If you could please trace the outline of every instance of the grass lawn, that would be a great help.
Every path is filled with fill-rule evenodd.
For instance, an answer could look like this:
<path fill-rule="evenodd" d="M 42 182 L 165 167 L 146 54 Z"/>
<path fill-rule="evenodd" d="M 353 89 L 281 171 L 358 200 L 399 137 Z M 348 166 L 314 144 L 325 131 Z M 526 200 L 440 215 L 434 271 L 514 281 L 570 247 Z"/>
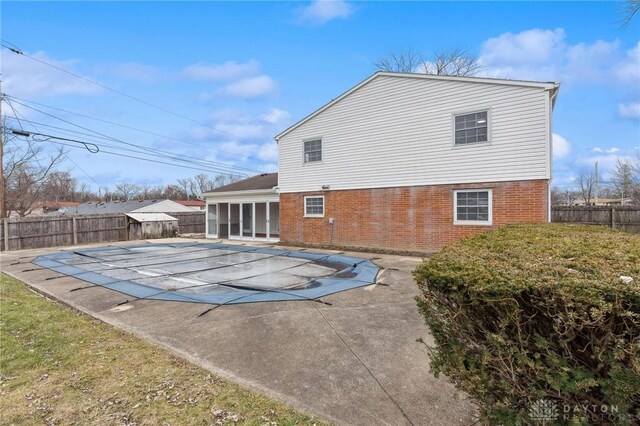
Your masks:
<path fill-rule="evenodd" d="M 19 281 L 1 273 L 0 278 L 0 424 L 124 424 L 128 425 L 197 424 L 248 424 L 263 425 L 312 424 L 321 422 L 262 395 L 220 378 L 132 335 L 78 313 L 58 303 L 46 299 L 31 291 Z"/>

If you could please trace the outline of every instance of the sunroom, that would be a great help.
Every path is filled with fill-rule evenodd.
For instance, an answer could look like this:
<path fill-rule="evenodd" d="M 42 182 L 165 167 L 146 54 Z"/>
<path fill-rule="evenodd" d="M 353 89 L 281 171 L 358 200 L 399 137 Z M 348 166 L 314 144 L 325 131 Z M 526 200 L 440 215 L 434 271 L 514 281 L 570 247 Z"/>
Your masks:
<path fill-rule="evenodd" d="M 272 242 L 279 241 L 279 210 L 278 177 L 277 173 L 266 173 L 229 184 L 202 195 L 206 201 L 206 238 L 257 241 L 267 241 Z"/>

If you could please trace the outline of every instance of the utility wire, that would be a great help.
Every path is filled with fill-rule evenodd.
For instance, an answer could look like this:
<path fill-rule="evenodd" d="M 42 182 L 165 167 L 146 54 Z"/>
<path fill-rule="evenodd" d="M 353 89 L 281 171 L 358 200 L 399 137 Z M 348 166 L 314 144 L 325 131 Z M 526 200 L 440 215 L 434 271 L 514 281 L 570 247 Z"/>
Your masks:
<path fill-rule="evenodd" d="M 109 140 L 135 147 L 151 152 L 158 152 L 163 153 L 160 155 L 180 161 L 186 161 L 179 158 L 179 154 L 175 154 L 167 151 L 151 148 L 127 142 L 93 130 L 53 115 L 38 109 L 22 103 L 14 99 L 14 102 L 32 110 L 47 116 L 64 122 L 71 125 L 101 136 Z M 239 166 L 230 166 L 223 163 L 205 161 L 197 159 L 195 160 L 204 163 L 210 163 L 212 168 L 219 168 L 230 169 L 222 172 L 228 173 L 233 172 L 233 168 L 256 172 L 260 171 Z"/>
<path fill-rule="evenodd" d="M 12 98 L 21 101 L 47 108 L 93 120 L 120 127 L 146 134 L 166 139 L 199 147 L 202 147 L 202 144 L 197 143 L 174 137 L 165 135 L 142 129 L 116 122 L 99 118 L 84 114 L 49 105 L 18 97 L 12 95 L 4 94 L 4 96 Z M 261 162 L 266 163 L 265 161 L 253 156 L 245 155 L 244 157 Z M 238 155 L 236 153 L 215 148 L 217 152 L 225 153 L 234 155 Z"/>
<path fill-rule="evenodd" d="M 158 164 L 162 164 L 189 169 L 207 172 L 211 172 L 211 170 L 197 167 L 184 165 L 156 160 L 142 157 L 134 156 L 102 149 L 101 148 L 100 153 L 110 154 L 112 155 L 145 161 Z M 50 140 L 49 142 L 60 145 L 66 146 L 72 148 L 78 148 L 85 149 L 76 145 L 72 145 L 67 143 Z"/>
<path fill-rule="evenodd" d="M 184 160 L 175 154 L 167 151 L 146 147 L 121 140 L 69 121 L 15 100 L 12 101 L 19 105 L 23 106 L 39 113 L 58 120 L 108 139 L 115 142 L 131 146 L 154 153 L 161 153 L 157 155 L 180 161 L 191 163 L 193 160 Z M 212 169 L 219 169 L 217 170 L 210 170 L 215 172 L 230 173 L 237 173 L 234 169 L 261 173 L 260 171 L 239 166 L 231 166 L 221 163 L 216 163 L 207 161 L 195 160 L 204 163 L 210 163 Z M 245 173 L 238 173 L 241 174 L 247 174 Z M 203 167 L 207 167 L 204 164 Z"/>
<path fill-rule="evenodd" d="M 65 151 L 64 156 L 73 164 L 84 174 L 93 182 L 95 183 L 98 188 L 100 188 L 100 184 L 89 174 L 81 167 L 71 158 L 70 158 Z M 20 121 L 18 117 L 19 115 L 25 120 L 24 116 L 18 112 L 12 104 L 10 99 L 3 97 L 3 98 L 11 108 L 15 116 L 16 120 L 20 123 Z M 36 130 L 40 131 L 36 126 L 32 124 Z M 22 124 L 21 127 L 22 129 Z"/>
<path fill-rule="evenodd" d="M 226 134 L 237 139 L 243 140 L 249 143 L 253 143 L 252 141 L 223 130 L 215 128 L 209 125 L 184 115 L 154 104 L 142 99 L 106 85 L 52 64 L 25 53 L 15 45 L 3 39 L 0 40 L 1 45 L 16 54 L 23 56 L 40 63 L 58 70 L 62 72 L 83 80 L 120 95 L 153 108 L 157 109 L 166 113 L 183 119 L 202 126 L 211 128 L 218 132 Z"/>
<path fill-rule="evenodd" d="M 139 157 L 101 149 L 100 152 L 112 155 L 135 159 L 160 164 L 164 164 L 184 168 L 200 171 L 211 172 L 212 170 L 203 168 L 178 164 L 155 160 L 147 158 Z M 79 146 L 61 141 L 46 139 L 49 142 L 53 144 L 74 148 L 80 148 Z M 66 158 L 68 159 L 87 175 L 99 187 L 101 186 L 79 166 L 65 154 Z M 126 150 L 128 149 L 111 145 L 104 144 L 102 145 L 121 150 Z M 151 154 L 140 153 L 139 151 L 129 150 L 135 153 L 149 155 Z M 14 107 L 10 104 L 15 115 L 18 114 Z M 43 140 L 34 140 L 37 142 L 42 142 Z M 30 121 L 28 120 L 23 120 L 24 121 Z M 36 126 L 33 127 L 37 129 Z"/>
<path fill-rule="evenodd" d="M 114 139 L 110 137 L 99 136 L 88 133 L 73 130 L 61 127 L 29 120 L 22 120 L 23 122 L 28 123 L 34 126 L 38 125 L 53 129 L 65 133 L 75 135 L 81 135 L 87 138 L 100 139 L 109 141 L 113 141 Z M 216 164 L 201 160 L 195 157 L 183 155 L 180 156 L 191 160 L 184 160 L 180 158 L 176 158 L 176 160 L 189 163 L 190 164 L 198 164 L 203 167 L 216 168 L 225 167 L 225 165 L 220 163 Z M 111 148 L 148 155 L 165 158 L 167 155 L 145 152 L 145 150 L 137 147 L 137 145 L 132 145 L 138 149 L 125 148 L 113 145 L 106 144 L 103 142 L 98 142 L 103 146 L 111 147 Z M 245 174 L 234 170 L 229 165 L 229 170 L 223 172 L 227 173 Z M 213 170 L 211 171 L 219 173 L 221 170 Z M 172 155 L 168 158 L 174 158 Z M 12 117 L 8 117 L 6 118 L 13 119 Z"/>

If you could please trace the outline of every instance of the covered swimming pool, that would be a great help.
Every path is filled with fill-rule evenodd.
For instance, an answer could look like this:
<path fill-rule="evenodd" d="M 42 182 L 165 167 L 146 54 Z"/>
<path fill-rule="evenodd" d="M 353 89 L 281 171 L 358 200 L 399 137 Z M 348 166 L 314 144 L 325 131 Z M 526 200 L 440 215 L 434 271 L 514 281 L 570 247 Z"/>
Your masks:
<path fill-rule="evenodd" d="M 131 246 L 111 246 L 60 252 L 36 258 L 33 263 L 44 268 L 140 299 L 190 302 L 220 305 L 274 301 L 316 300 L 323 296 L 375 283 L 379 268 L 369 260 L 340 254 L 326 254 L 300 250 L 289 250 L 270 247 L 257 247 L 216 243 L 148 244 Z"/>

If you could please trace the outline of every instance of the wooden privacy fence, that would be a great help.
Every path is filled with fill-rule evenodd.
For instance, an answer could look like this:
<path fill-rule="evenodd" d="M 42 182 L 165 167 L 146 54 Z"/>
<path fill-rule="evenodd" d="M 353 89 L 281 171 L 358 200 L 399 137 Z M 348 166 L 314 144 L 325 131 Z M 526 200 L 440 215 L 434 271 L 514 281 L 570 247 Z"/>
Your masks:
<path fill-rule="evenodd" d="M 178 219 L 179 223 L 179 233 L 184 234 L 194 233 L 199 234 L 205 233 L 205 211 L 195 211 L 193 212 L 167 213 L 169 215 Z"/>
<path fill-rule="evenodd" d="M 611 228 L 633 233 L 640 233 L 640 206 L 617 206 L 613 207 L 601 206 L 581 206 L 577 207 L 552 207 L 552 222 L 577 223 L 606 226 Z"/>
<path fill-rule="evenodd" d="M 0 230 L 0 251 L 15 250 L 107 242 L 128 240 L 129 218 L 124 214 L 111 214 L 107 215 L 65 216 L 22 218 L 18 220 L 4 219 Z M 194 212 L 168 213 L 179 220 L 179 233 L 205 233 L 205 212 L 195 211 Z"/>

